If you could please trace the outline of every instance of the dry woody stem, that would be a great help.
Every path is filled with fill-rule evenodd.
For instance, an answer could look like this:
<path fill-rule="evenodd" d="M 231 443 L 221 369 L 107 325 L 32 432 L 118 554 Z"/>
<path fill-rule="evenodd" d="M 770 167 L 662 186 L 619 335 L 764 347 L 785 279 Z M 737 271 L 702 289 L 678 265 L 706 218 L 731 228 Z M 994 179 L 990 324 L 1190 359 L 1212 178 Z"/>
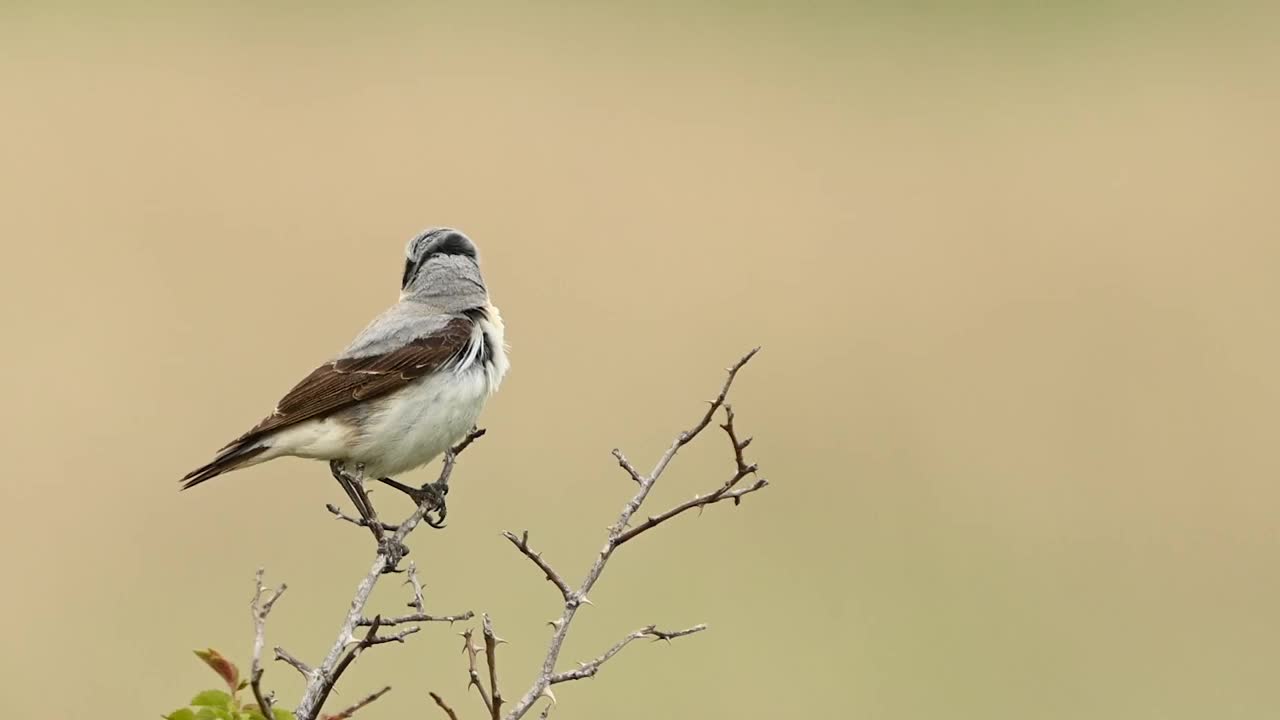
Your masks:
<path fill-rule="evenodd" d="M 296 720 L 336 720 L 349 718 L 390 691 L 390 686 L 371 694 L 335 715 L 320 716 L 320 712 L 338 681 L 361 653 L 372 647 L 389 643 L 401 643 L 421 629 L 416 623 L 466 621 L 474 616 L 470 611 L 451 615 L 433 615 L 426 612 L 422 589 L 415 564 L 409 563 L 406 584 L 411 585 L 412 597 L 408 604 L 415 612 L 397 617 L 365 617 L 364 610 L 375 586 L 385 574 L 399 572 L 398 564 L 407 550 L 403 543 L 429 513 L 439 509 L 436 502 L 428 497 L 421 502 L 410 516 L 399 524 L 378 523 L 378 530 L 391 535 L 383 537 L 369 571 L 359 583 L 332 646 L 318 666 L 311 666 L 279 646 L 274 648 L 275 659 L 291 666 L 304 677 L 306 686 L 295 712 Z M 263 571 L 259 570 L 256 577 L 256 590 L 251 606 L 255 630 L 252 671 L 250 684 L 256 701 L 266 717 L 271 717 L 274 696 L 262 690 L 261 654 L 265 643 L 265 624 L 268 613 L 286 587 L 270 592 L 262 585 Z M 457 456 L 485 432 L 474 428 L 461 442 L 446 453 L 437 484 L 446 486 L 457 462 Z M 347 516 L 334 505 L 327 508 L 338 519 L 367 527 L 365 521 Z M 381 632 L 397 626 L 405 626 L 394 632 Z M 366 628 L 362 636 L 356 638 L 356 630 Z"/>
<path fill-rule="evenodd" d="M 550 700 L 539 715 L 546 719 L 554 706 L 553 685 L 594 677 L 603 665 L 632 643 L 642 639 L 670 641 L 706 630 L 704 623 L 680 630 L 668 631 L 649 625 L 627 635 L 596 657 L 567 670 L 557 670 L 562 648 L 580 607 L 590 604 L 589 594 L 618 548 L 684 512 L 727 501 L 737 505 L 744 497 L 768 486 L 768 481 L 758 475 L 758 467 L 745 459 L 744 453 L 752 438 L 739 439 L 733 410 L 726 400 L 739 371 L 759 352 L 757 347 L 732 365 L 718 395 L 710 403 L 704 414 L 690 429 L 679 433 L 648 474 L 642 474 L 618 448 L 612 451 L 618 465 L 638 487 L 608 530 L 604 543 L 580 584 L 572 585 L 554 566 L 530 545 L 528 531 L 502 533 L 512 546 L 535 566 L 543 577 L 556 588 L 563 603 L 560 617 L 550 622 L 553 631 L 538 674 L 526 691 L 502 714 L 504 701 L 498 678 L 496 651 L 499 643 L 488 614 L 482 616 L 483 648 L 473 642 L 473 630 L 463 632 L 468 668 L 469 687 L 476 687 L 486 714 L 492 720 L 518 720 L 528 714 L 541 698 Z M 734 460 L 734 470 L 714 489 L 632 524 L 651 491 L 681 449 L 700 435 L 723 409 L 724 421 L 720 426 L 729 440 Z M 459 715 L 434 692 L 431 696 L 449 720 L 458 720 Z M 477 661 L 482 652 L 488 669 L 488 683 L 484 681 Z"/>

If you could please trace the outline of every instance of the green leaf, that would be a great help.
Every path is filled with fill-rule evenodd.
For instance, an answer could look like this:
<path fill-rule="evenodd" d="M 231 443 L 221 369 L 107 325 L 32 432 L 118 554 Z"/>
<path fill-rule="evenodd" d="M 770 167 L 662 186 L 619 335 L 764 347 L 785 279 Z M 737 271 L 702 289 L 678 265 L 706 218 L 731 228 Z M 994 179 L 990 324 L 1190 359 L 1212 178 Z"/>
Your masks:
<path fill-rule="evenodd" d="M 164 716 L 165 720 L 194 720 L 195 716 L 194 712 L 188 708 L 181 708 L 168 715 Z"/>
<path fill-rule="evenodd" d="M 206 690 L 195 696 L 191 701 L 191 706 L 230 709 L 232 702 L 232 696 L 221 690 Z"/>
<path fill-rule="evenodd" d="M 240 674 L 238 668 L 216 650 L 210 648 L 203 651 L 198 650 L 194 653 L 219 675 L 233 692 L 237 690 L 240 683 Z"/>
<path fill-rule="evenodd" d="M 228 708 L 218 707 L 206 707 L 199 708 L 199 710 L 195 715 L 194 720 L 234 720 L 233 713 Z"/>
<path fill-rule="evenodd" d="M 282 708 L 274 707 L 272 713 L 274 720 L 295 720 L 295 716 L 293 712 Z M 246 706 L 244 712 L 248 713 L 247 717 L 251 720 L 266 720 L 256 704 Z"/>

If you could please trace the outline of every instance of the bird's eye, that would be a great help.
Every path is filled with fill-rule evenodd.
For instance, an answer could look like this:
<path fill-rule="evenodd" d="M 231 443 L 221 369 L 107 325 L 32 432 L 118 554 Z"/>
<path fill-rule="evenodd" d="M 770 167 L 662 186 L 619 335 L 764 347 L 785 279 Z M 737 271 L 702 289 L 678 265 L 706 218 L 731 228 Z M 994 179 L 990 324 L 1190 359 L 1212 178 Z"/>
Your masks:
<path fill-rule="evenodd" d="M 406 261 L 402 281 L 402 289 L 406 288 L 413 278 L 419 265 L 413 258 Z"/>

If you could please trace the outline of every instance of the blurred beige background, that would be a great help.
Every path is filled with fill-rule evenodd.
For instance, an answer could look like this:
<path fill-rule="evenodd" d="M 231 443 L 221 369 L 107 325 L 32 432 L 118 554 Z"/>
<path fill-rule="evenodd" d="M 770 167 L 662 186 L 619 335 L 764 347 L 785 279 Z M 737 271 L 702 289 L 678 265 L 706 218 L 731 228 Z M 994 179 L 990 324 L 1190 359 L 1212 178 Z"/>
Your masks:
<path fill-rule="evenodd" d="M 245 663 L 252 635 L 246 606 L 256 566 L 292 588 L 273 616 L 268 639 L 312 660 L 327 647 L 370 552 L 368 538 L 323 512 L 341 494 L 321 465 L 282 460 L 179 495 L 175 479 L 262 415 L 286 389 L 394 299 L 404 240 L 427 224 L 456 224 L 480 242 L 490 287 L 508 322 L 514 370 L 483 419 L 491 434 L 461 464 L 445 532 L 419 532 L 412 543 L 435 611 L 489 610 L 507 640 L 502 672 L 512 696 L 530 680 L 557 606 L 554 592 L 498 535 L 527 527 L 548 558 L 578 578 L 630 489 L 608 454 L 617 445 L 645 468 L 721 382 L 721 368 L 753 344 L 765 347 L 738 384 L 738 417 L 773 488 L 743 504 L 684 519 L 620 554 L 580 619 L 564 660 L 587 659 L 630 628 L 710 623 L 711 632 L 670 645 L 634 645 L 592 681 L 561 688 L 556 718 L 1260 718 L 1280 713 L 1280 494 L 1275 436 L 1280 385 L 1279 49 L 1276 12 L 1235 3 L 1195 12 L 1152 4 L 1057 3 L 1030 10 L 991 4 L 736 6 L 726 3 L 605 9 L 568 2 L 446 9 L 402 3 L 371 10 L 191 10 L 21 4 L 0 9 L 0 164 L 5 420 L 0 612 L 8 619 L 0 660 L 5 718 L 156 718 L 213 681 L 189 650 L 212 645 Z M 425 694 L 434 688 L 474 719 L 454 631 L 431 626 L 410 644 L 367 655 L 345 679 L 338 703 L 390 682 L 396 689 L 362 718 L 437 717 Z M 718 483 L 730 465 L 722 438 L 713 436 L 680 460 L 654 501 L 669 504 Z M 299 690 L 292 670 L 273 664 L 267 680 L 289 699 Z M 388 585 L 378 607 L 399 607 L 403 595 Z"/>

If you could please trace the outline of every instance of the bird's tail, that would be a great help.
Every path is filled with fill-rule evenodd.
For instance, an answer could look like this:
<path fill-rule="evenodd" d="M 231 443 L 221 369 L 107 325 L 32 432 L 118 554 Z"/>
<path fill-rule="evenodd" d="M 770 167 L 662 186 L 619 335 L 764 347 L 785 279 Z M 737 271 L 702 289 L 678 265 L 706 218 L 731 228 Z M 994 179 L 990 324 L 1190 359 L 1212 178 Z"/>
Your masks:
<path fill-rule="evenodd" d="M 250 442 L 234 443 L 220 451 L 212 461 L 190 472 L 182 478 L 182 490 L 188 489 L 224 473 L 252 464 L 255 457 L 268 449 L 268 445 L 259 442 Z"/>

